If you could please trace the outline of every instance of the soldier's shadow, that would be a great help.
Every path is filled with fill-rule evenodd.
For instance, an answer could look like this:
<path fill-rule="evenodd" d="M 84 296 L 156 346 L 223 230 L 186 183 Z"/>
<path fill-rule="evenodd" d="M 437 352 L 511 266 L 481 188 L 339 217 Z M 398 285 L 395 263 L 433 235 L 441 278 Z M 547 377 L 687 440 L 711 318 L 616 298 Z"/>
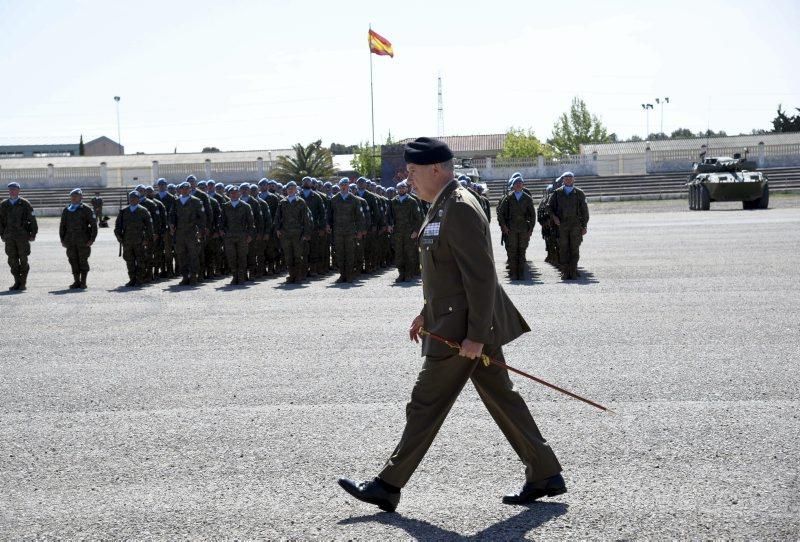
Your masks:
<path fill-rule="evenodd" d="M 70 289 L 66 289 L 49 291 L 48 293 L 52 295 L 66 295 L 85 292 L 85 290 L 79 289 Z"/>
<path fill-rule="evenodd" d="M 235 285 L 229 284 L 222 285 L 224 286 L 215 287 L 216 291 L 228 292 L 233 291 L 250 289 L 251 285 L 249 284 L 239 284 Z"/>
<path fill-rule="evenodd" d="M 335 282 L 328 285 L 327 288 L 331 288 L 338 289 L 347 290 L 355 288 L 359 288 L 363 287 L 363 281 L 359 280 L 355 280 L 351 282 L 337 283 Z"/>
<path fill-rule="evenodd" d="M 140 285 L 136 286 L 129 286 L 121 285 L 117 287 L 106 291 L 112 293 L 125 293 L 138 292 L 142 290 L 143 286 Z"/>
<path fill-rule="evenodd" d="M 195 291 L 199 289 L 199 284 L 192 285 L 188 285 L 172 284 L 163 289 L 162 291 L 170 293 L 177 293 Z"/>
<path fill-rule="evenodd" d="M 19 295 L 24 293 L 24 291 L 14 290 L 3 290 L 5 291 L 0 291 L 0 296 L 10 296 Z"/>
<path fill-rule="evenodd" d="M 354 517 L 339 521 L 340 526 L 360 523 L 375 522 L 396 527 L 402 529 L 412 538 L 418 540 L 516 540 L 523 539 L 528 532 L 539 527 L 554 518 L 566 514 L 569 505 L 562 503 L 534 503 L 522 512 L 488 527 L 477 533 L 470 535 L 464 535 L 455 531 L 443 528 L 426 521 L 405 517 L 399 514 L 385 513 L 378 513 L 366 516 Z"/>
<path fill-rule="evenodd" d="M 273 285 L 273 289 L 290 291 L 297 290 L 301 290 L 309 287 L 310 285 L 308 281 L 298 283 L 289 283 L 283 282 L 274 286 Z"/>
<path fill-rule="evenodd" d="M 585 269 L 579 267 L 579 271 L 580 277 L 575 280 L 567 281 L 574 284 L 581 285 L 594 284 L 598 284 L 599 281 L 592 272 Z"/>

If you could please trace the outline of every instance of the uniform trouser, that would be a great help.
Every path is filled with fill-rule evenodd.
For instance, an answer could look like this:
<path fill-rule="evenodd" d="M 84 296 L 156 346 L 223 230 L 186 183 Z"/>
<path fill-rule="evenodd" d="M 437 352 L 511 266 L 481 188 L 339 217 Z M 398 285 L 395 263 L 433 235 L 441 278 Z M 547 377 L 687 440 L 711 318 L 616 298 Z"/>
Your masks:
<path fill-rule="evenodd" d="M 565 225 L 562 223 L 559 228 L 559 236 L 558 240 L 559 252 L 559 262 L 562 266 L 566 266 L 568 270 L 576 271 L 579 259 L 579 247 L 582 241 L 582 229 L 580 225 Z"/>
<path fill-rule="evenodd" d="M 321 236 L 319 231 L 315 231 L 311 234 L 311 238 L 309 244 L 309 259 L 308 261 L 311 271 L 317 273 L 323 272 L 321 268 L 323 257 L 325 239 L 324 234 Z"/>
<path fill-rule="evenodd" d="M 12 275 L 26 275 L 29 271 L 28 257 L 30 254 L 30 241 L 26 238 L 19 238 L 7 237 L 5 243 L 5 250 Z"/>
<path fill-rule="evenodd" d="M 530 237 L 527 231 L 517 232 L 519 231 L 511 231 L 507 234 L 506 243 L 506 247 L 510 268 L 513 274 L 518 274 L 522 272 L 526 261 L 526 252 L 529 242 Z"/>
<path fill-rule="evenodd" d="M 186 232 L 175 234 L 175 253 L 180 273 L 185 277 L 193 276 L 197 274 L 200 268 L 201 244 L 198 240 L 194 232 Z"/>
<path fill-rule="evenodd" d="M 322 271 L 326 272 L 330 269 L 331 261 L 332 261 L 331 256 L 331 245 L 332 239 L 330 234 L 326 233 L 323 239 L 323 250 Z"/>
<path fill-rule="evenodd" d="M 404 487 L 423 458 L 450 410 L 467 381 L 471 380 L 488 411 L 526 467 L 526 481 L 537 481 L 553 476 L 561 471 L 561 467 L 555 455 L 541 434 L 525 402 L 515 390 L 506 369 L 493 365 L 486 367 L 480 361 L 454 356 L 430 356 L 426 357 L 406 408 L 406 425 L 399 443 L 379 475 L 382 480 L 400 488 Z M 486 346 L 483 352 L 498 360 L 504 360 L 501 348 Z"/>
<path fill-rule="evenodd" d="M 80 273 L 86 273 L 90 271 L 89 260 L 91 249 L 87 244 L 88 241 L 84 240 L 77 241 L 66 241 L 66 251 L 73 275 L 77 275 Z"/>
<path fill-rule="evenodd" d="M 394 247 L 395 263 L 401 276 L 414 274 L 414 259 L 416 248 L 416 240 L 411 238 L 412 230 L 394 231 Z"/>
<path fill-rule="evenodd" d="M 271 258 L 270 239 L 266 239 L 261 241 L 259 257 L 258 256 L 259 269 L 259 273 L 264 274 L 268 272 L 268 268 L 270 264 Z"/>
<path fill-rule="evenodd" d="M 355 264 L 356 272 L 360 273 L 365 266 L 365 250 L 366 238 L 362 237 L 355 241 L 355 249 L 354 253 L 355 257 Z"/>
<path fill-rule="evenodd" d="M 377 256 L 377 234 L 370 230 L 367 234 L 364 244 L 364 252 L 365 266 L 369 271 L 373 270 L 376 264 Z"/>
<path fill-rule="evenodd" d="M 285 232 L 282 237 L 281 241 L 285 262 L 288 268 L 289 275 L 294 278 L 305 278 L 307 242 L 303 241 L 300 233 Z"/>
<path fill-rule="evenodd" d="M 347 280 L 352 280 L 355 272 L 356 262 L 355 256 L 356 248 L 356 244 L 355 233 L 347 233 L 345 234 L 338 234 L 334 235 L 336 263 L 340 275 Z"/>
<path fill-rule="evenodd" d="M 245 236 L 237 237 L 230 237 L 226 236 L 224 240 L 225 253 L 229 267 L 234 278 L 236 278 L 247 270 L 248 250 L 248 244 Z"/>
<path fill-rule="evenodd" d="M 205 249 L 205 270 L 212 274 L 219 272 L 220 268 L 220 263 L 221 239 L 217 237 L 209 237 L 206 242 Z"/>
<path fill-rule="evenodd" d="M 247 259 L 247 267 L 241 271 L 249 270 L 251 279 L 254 278 L 258 270 L 258 257 L 259 247 L 262 241 L 255 238 L 255 235 L 248 244 Z"/>
<path fill-rule="evenodd" d="M 128 243 L 123 243 L 123 258 L 126 263 L 129 279 L 141 281 L 145 279 L 146 275 L 146 271 L 147 253 L 150 248 L 146 248 L 142 242 L 130 242 Z"/>
<path fill-rule="evenodd" d="M 165 233 L 163 237 L 163 261 L 161 266 L 163 271 L 164 270 L 170 273 L 174 272 L 174 267 L 173 263 L 174 259 L 174 250 L 173 243 L 174 245 L 173 236 L 169 233 Z"/>

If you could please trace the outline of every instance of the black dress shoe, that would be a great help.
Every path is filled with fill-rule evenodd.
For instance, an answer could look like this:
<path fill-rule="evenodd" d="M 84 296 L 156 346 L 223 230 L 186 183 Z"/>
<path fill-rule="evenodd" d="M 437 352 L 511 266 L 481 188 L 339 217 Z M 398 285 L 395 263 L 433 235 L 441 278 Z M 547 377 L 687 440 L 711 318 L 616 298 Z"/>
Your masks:
<path fill-rule="evenodd" d="M 560 474 L 548 478 L 537 482 L 526 482 L 518 494 L 513 494 L 505 495 L 501 501 L 505 504 L 527 504 L 533 502 L 542 497 L 551 497 L 563 494 L 567 491 L 564 479 Z"/>
<path fill-rule="evenodd" d="M 339 485 L 352 496 L 364 502 L 376 505 L 382 510 L 389 512 L 394 512 L 400 500 L 400 492 L 393 493 L 384 488 L 381 483 L 377 478 L 369 481 L 357 482 L 341 477 L 338 481 Z"/>

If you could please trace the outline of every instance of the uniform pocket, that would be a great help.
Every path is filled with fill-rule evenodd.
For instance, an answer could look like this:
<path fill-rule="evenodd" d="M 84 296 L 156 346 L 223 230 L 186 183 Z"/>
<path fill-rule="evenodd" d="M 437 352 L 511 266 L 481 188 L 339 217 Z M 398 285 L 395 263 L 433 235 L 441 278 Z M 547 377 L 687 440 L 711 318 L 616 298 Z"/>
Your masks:
<path fill-rule="evenodd" d="M 439 298 L 431 300 L 431 307 L 434 315 L 439 316 L 461 311 L 465 311 L 468 307 L 467 300 L 465 293 L 460 293 L 455 295 Z"/>

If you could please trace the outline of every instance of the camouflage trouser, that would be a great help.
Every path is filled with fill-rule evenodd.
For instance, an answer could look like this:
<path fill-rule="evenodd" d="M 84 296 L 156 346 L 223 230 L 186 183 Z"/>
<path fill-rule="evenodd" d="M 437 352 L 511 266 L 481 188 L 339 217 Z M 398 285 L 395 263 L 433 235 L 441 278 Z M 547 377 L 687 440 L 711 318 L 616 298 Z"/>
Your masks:
<path fill-rule="evenodd" d="M 28 257 L 30 254 L 30 241 L 26 238 L 17 238 L 9 237 L 5 239 L 5 250 L 12 275 L 26 275 L 29 271 Z"/>
<path fill-rule="evenodd" d="M 162 271 L 166 271 L 171 274 L 174 273 L 174 243 L 173 236 L 167 232 L 163 237 L 163 241 L 161 245 L 163 249 L 161 260 L 158 264 Z"/>
<path fill-rule="evenodd" d="M 185 277 L 197 275 L 200 269 L 201 244 L 198 240 L 194 232 L 176 233 L 175 240 L 175 250 L 176 258 L 180 273 Z"/>
<path fill-rule="evenodd" d="M 258 264 L 259 246 L 262 242 L 261 240 L 257 240 L 254 236 L 248 244 L 247 259 L 247 263 L 246 270 L 249 270 L 250 276 L 251 279 L 255 277 L 257 273 L 258 269 Z"/>
<path fill-rule="evenodd" d="M 234 278 L 244 274 L 247 270 L 248 250 L 248 244 L 245 237 L 225 237 L 224 241 L 225 253 L 229 267 Z"/>
<path fill-rule="evenodd" d="M 274 231 L 271 232 L 266 244 L 267 265 L 270 271 L 274 272 L 279 260 L 279 243 Z"/>
<path fill-rule="evenodd" d="M 89 260 L 91 249 L 87 244 L 88 240 L 78 240 L 74 241 L 66 241 L 66 252 L 73 276 L 83 272 L 88 272 L 90 269 L 89 264 Z"/>
<path fill-rule="evenodd" d="M 367 234 L 366 239 L 364 240 L 364 254 L 365 266 L 368 271 L 373 271 L 377 265 L 378 255 L 378 250 L 377 233 L 371 230 Z"/>
<path fill-rule="evenodd" d="M 285 262 L 288 268 L 290 277 L 297 279 L 304 279 L 306 275 L 307 263 L 306 258 L 308 242 L 302 240 L 300 232 L 285 232 L 281 239 L 281 244 L 283 251 Z"/>
<path fill-rule="evenodd" d="M 521 276 L 524 272 L 524 268 L 526 261 L 526 252 L 529 242 L 530 237 L 527 231 L 511 231 L 507 234 L 506 241 L 506 248 L 510 272 L 511 276 Z"/>
<path fill-rule="evenodd" d="M 334 240 L 336 263 L 340 275 L 349 281 L 353 279 L 356 268 L 356 242 L 355 233 L 349 233 L 347 234 L 340 234 L 334 235 Z"/>
<path fill-rule="evenodd" d="M 559 228 L 559 237 L 558 241 L 559 249 L 559 263 L 568 270 L 577 270 L 577 267 L 580 255 L 579 248 L 582 241 L 582 229 L 580 225 L 566 225 L 562 224 Z"/>
<path fill-rule="evenodd" d="M 123 244 L 123 258 L 126 263 L 129 278 L 133 280 L 143 281 L 146 276 L 146 270 L 147 254 L 149 250 L 142 242 L 128 242 Z"/>
<path fill-rule="evenodd" d="M 355 260 L 355 267 L 356 273 L 360 273 L 365 267 L 365 247 L 366 241 L 364 237 L 360 238 L 361 239 L 356 239 L 355 244 L 354 258 Z"/>
<path fill-rule="evenodd" d="M 222 240 L 218 237 L 209 237 L 206 242 L 205 249 L 205 265 L 204 269 L 211 275 L 219 272 L 221 267 L 221 260 L 220 262 Z"/>
<path fill-rule="evenodd" d="M 415 264 L 415 254 L 417 250 L 416 240 L 411 238 L 412 230 L 396 230 L 393 237 L 394 247 L 395 264 L 401 276 L 413 276 L 415 273 L 414 262 Z"/>
<path fill-rule="evenodd" d="M 323 273 L 322 264 L 324 256 L 326 240 L 325 233 L 324 231 L 315 231 L 312 232 L 309 244 L 309 258 L 308 262 L 312 273 Z"/>

